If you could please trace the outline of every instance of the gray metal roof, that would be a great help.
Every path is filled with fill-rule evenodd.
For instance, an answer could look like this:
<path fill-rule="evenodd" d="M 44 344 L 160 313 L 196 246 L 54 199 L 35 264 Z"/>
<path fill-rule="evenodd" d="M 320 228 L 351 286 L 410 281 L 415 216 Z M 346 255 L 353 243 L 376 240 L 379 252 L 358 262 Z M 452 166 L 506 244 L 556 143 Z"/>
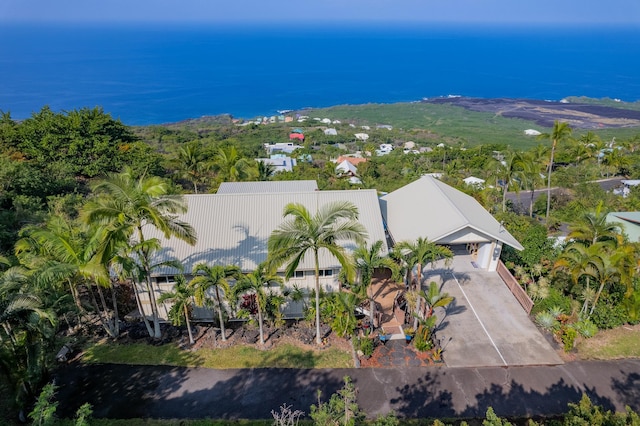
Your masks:
<path fill-rule="evenodd" d="M 296 181 L 266 181 L 244 182 L 223 182 L 218 189 L 217 194 L 231 194 L 250 193 L 254 194 L 261 193 L 301 192 L 318 190 L 317 182 L 314 180 L 300 180 Z"/>
<path fill-rule="evenodd" d="M 446 244 L 465 238 L 478 242 L 482 241 L 497 240 L 520 250 L 524 249 L 519 242 L 487 211 L 472 197 L 430 176 L 425 176 L 380 198 L 381 210 L 390 234 L 395 242 L 404 241 L 414 241 L 419 237 L 426 238 L 431 241 Z"/>
<path fill-rule="evenodd" d="M 346 191 L 314 191 L 246 194 L 219 194 L 185 195 L 189 211 L 180 218 L 192 225 L 197 231 L 198 241 L 194 247 L 175 238 L 167 240 L 153 228 L 145 229 L 145 236 L 159 238 L 163 248 L 157 260 L 177 259 L 182 262 L 187 275 L 197 263 L 227 265 L 237 265 L 244 271 L 250 271 L 267 258 L 267 242 L 270 235 L 283 221 L 283 210 L 286 204 L 293 202 L 302 204 L 314 213 L 318 207 L 335 201 L 348 200 L 357 206 L 359 213 L 359 220 L 368 231 L 367 243 L 379 240 L 383 240 L 385 253 L 387 248 L 378 198 L 375 190 L 350 190 Z M 320 261 L 322 269 L 338 268 L 339 264 L 333 257 L 321 252 Z M 311 256 L 307 256 L 301 264 L 299 270 L 310 270 L 314 268 Z M 172 274 L 176 272 L 167 269 L 155 271 L 154 275 Z M 345 242 L 345 246 L 351 251 L 355 246 Z"/>

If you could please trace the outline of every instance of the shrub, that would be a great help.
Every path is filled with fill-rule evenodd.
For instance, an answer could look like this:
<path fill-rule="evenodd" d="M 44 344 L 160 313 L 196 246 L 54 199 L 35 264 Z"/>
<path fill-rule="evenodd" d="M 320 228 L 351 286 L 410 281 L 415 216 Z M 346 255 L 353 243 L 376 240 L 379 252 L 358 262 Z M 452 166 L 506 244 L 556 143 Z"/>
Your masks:
<path fill-rule="evenodd" d="M 610 303 L 604 303 L 604 300 L 601 304 L 599 302 L 590 318 L 590 320 L 600 329 L 609 329 L 619 327 L 627 322 L 627 313 L 624 307 L 620 304 L 614 305 Z"/>
<path fill-rule="evenodd" d="M 577 331 L 572 327 L 563 327 L 562 332 L 561 339 L 563 343 L 565 352 L 569 352 L 573 349 L 575 344 L 575 340 L 577 336 Z"/>
<path fill-rule="evenodd" d="M 554 288 L 550 288 L 549 292 L 547 297 L 535 303 L 531 313 L 534 315 L 540 312 L 548 311 L 551 308 L 555 306 L 559 307 L 563 312 L 568 313 L 572 312 L 571 299 L 568 297 L 563 295 L 559 290 Z"/>
<path fill-rule="evenodd" d="M 370 356 L 373 354 L 374 348 L 373 339 L 372 339 L 365 337 L 361 338 L 357 337 L 355 341 L 355 348 L 356 350 L 360 350 L 365 356 Z"/>
<path fill-rule="evenodd" d="M 549 312 L 539 312 L 535 317 L 535 321 L 537 325 L 546 330 L 550 331 L 557 328 L 559 326 L 559 322 L 558 322 L 553 314 Z"/>
<path fill-rule="evenodd" d="M 573 328 L 577 331 L 578 334 L 585 338 L 590 338 L 594 336 L 598 331 L 598 327 L 589 319 L 585 319 L 577 322 L 573 324 Z"/>

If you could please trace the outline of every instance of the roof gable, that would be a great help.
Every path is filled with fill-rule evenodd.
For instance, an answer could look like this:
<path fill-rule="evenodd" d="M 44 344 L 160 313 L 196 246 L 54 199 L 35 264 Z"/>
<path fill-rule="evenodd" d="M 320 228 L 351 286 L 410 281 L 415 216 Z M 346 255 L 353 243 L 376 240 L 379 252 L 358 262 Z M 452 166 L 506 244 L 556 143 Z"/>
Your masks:
<path fill-rule="evenodd" d="M 495 239 L 518 249 L 523 249 L 519 242 L 487 211 L 472 197 L 430 176 L 423 177 L 399 189 L 381 197 L 381 210 L 391 235 L 396 242 L 405 240 L 412 241 L 419 237 L 423 237 L 435 242 L 450 243 L 447 237 L 451 236 L 456 233 L 472 233 L 485 236 L 487 240 Z"/>

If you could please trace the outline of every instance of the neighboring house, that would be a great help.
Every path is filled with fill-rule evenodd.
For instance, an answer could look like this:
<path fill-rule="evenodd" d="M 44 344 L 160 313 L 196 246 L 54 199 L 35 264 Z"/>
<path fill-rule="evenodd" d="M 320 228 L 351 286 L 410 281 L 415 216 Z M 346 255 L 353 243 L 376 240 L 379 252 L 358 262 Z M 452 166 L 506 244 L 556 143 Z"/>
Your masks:
<path fill-rule="evenodd" d="M 293 171 L 293 167 L 297 166 L 297 162 L 295 158 L 291 158 L 284 154 L 275 154 L 270 156 L 270 158 L 259 158 L 255 160 L 268 164 L 272 165 L 274 168 L 274 172 Z"/>
<path fill-rule="evenodd" d="M 463 180 L 465 184 L 470 186 L 474 186 L 478 188 L 483 188 L 485 183 L 485 180 L 473 176 L 469 176 Z"/>
<path fill-rule="evenodd" d="M 304 141 L 304 134 L 298 133 L 292 133 L 289 135 L 289 139 L 292 140 L 299 140 Z"/>
<path fill-rule="evenodd" d="M 354 135 L 357 140 L 365 141 L 369 139 L 369 135 L 365 133 L 356 133 Z"/>
<path fill-rule="evenodd" d="M 393 145 L 389 144 L 381 144 L 377 150 L 375 151 L 377 156 L 381 156 L 389 154 L 393 149 Z"/>
<path fill-rule="evenodd" d="M 346 159 L 339 163 L 336 167 L 336 173 L 343 175 L 352 176 L 352 177 L 357 175 L 357 167 L 347 160 Z"/>
<path fill-rule="evenodd" d="M 626 235 L 630 242 L 640 242 L 640 212 L 612 212 L 607 215 L 606 220 L 609 223 L 619 224 L 624 234 Z"/>
<path fill-rule="evenodd" d="M 472 197 L 430 176 L 425 176 L 399 189 L 381 197 L 381 209 L 390 237 L 394 244 L 400 241 L 414 241 L 418 237 L 426 238 L 435 243 L 468 248 L 472 247 L 477 256 L 476 263 L 479 268 L 494 271 L 497 266 L 503 244 L 509 245 L 519 250 L 523 249 L 520 243 L 486 210 Z"/>
<path fill-rule="evenodd" d="M 394 128 L 390 125 L 377 125 L 376 128 L 378 129 L 382 129 L 391 130 Z"/>
<path fill-rule="evenodd" d="M 324 130 L 324 134 L 330 136 L 337 136 L 337 130 L 334 128 L 329 128 Z"/>
<path fill-rule="evenodd" d="M 293 151 L 302 147 L 291 142 L 282 143 L 270 144 L 265 143 L 264 146 L 266 150 L 268 155 L 271 155 L 278 152 L 291 154 Z"/>
<path fill-rule="evenodd" d="M 367 159 L 362 157 L 358 157 L 345 155 L 342 155 L 338 157 L 338 158 L 335 162 L 338 164 L 342 163 L 343 161 L 347 161 L 353 165 L 356 166 L 361 163 L 363 163 L 367 161 Z"/>
<path fill-rule="evenodd" d="M 542 133 L 534 129 L 526 129 L 525 131 L 524 129 L 524 134 L 528 136 L 538 136 Z"/>
<path fill-rule="evenodd" d="M 631 188 L 640 185 L 640 180 L 621 180 L 621 182 L 622 186 L 613 190 L 613 193 L 617 195 L 621 195 L 625 198 L 630 194 Z"/>

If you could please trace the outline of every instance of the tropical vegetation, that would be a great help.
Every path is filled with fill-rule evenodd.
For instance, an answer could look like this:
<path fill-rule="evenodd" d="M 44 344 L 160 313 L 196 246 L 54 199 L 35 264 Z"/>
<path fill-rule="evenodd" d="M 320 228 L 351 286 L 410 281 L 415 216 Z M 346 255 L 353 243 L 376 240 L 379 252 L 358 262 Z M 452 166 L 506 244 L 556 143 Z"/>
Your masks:
<path fill-rule="evenodd" d="M 121 333 L 124 315 L 149 301 L 150 314 L 141 316 L 150 340 L 162 338 L 158 305 L 167 301 L 172 322 L 190 325 L 195 307 L 206 306 L 213 310 L 224 340 L 229 317 L 245 315 L 257 321 L 263 342 L 265 323 L 281 321 L 277 314 L 286 296 L 301 296 L 316 325 L 316 341 L 320 343 L 322 321 L 344 336 L 353 336 L 358 323 L 352 307 L 366 303 L 375 314 L 369 290 L 374 270 L 385 267 L 404 277 L 414 293 L 415 329 L 428 330 L 434 308 L 449 299 L 422 282 L 425 268 L 452 255 L 445 248 L 423 239 L 397 244 L 388 257 L 379 241 L 364 245 L 365 234 L 353 204 L 326 205 L 313 212 L 295 203 L 283 211 L 283 223 L 269 239 L 269 260 L 259 276 L 232 265 L 199 264 L 183 278 L 177 273 L 174 287 L 157 300 L 151 277 L 160 268 L 182 269 L 176 262 L 155 263 L 160 237 L 181 239 L 192 245 L 198 238 L 190 225 L 177 219 L 186 209 L 182 193 L 214 193 L 222 181 L 314 179 L 321 189 L 374 188 L 388 193 L 428 173 L 439 173 L 442 180 L 474 197 L 522 243 L 524 250 L 503 249 L 503 260 L 535 302 L 532 316 L 571 350 L 597 331 L 640 322 L 639 249 L 622 228 L 606 219 L 612 211 L 637 211 L 640 207 L 640 190 L 634 187 L 624 196 L 605 191 L 597 181 L 609 178 L 640 178 L 640 133 L 634 128 L 583 130 L 558 121 L 538 139 L 528 138 L 513 129 L 540 127 L 532 123 L 473 115 L 472 124 L 489 120 L 505 132 L 492 128 L 495 139 L 472 140 L 471 133 L 456 135 L 463 127 L 441 125 L 465 112 L 447 105 L 444 116 L 433 105 L 416 107 L 421 117 L 432 116 L 421 127 L 402 119 L 399 111 L 374 120 L 369 116 L 382 106 L 371 105 L 359 116 L 343 116 L 336 135 L 326 135 L 318 122 L 237 125 L 228 116 L 163 126 L 128 127 L 97 107 L 58 113 L 47 107 L 20 122 L 6 112 L 0 119 L 0 383 L 11 395 L 15 409 L 26 412 L 48 380 L 58 350 L 75 334 L 97 329 L 100 336 L 115 340 Z M 295 154 L 299 164 L 291 172 L 275 172 L 256 158 L 264 157 L 265 142 L 286 141 L 293 126 L 304 126 L 305 140 Z M 323 296 L 319 281 L 318 255 L 334 258 L 344 271 L 345 291 Z M 302 263 L 315 270 L 315 291 L 307 293 L 281 288 L 274 277 L 277 267 L 284 268 L 284 279 L 290 278 Z M 331 159 L 360 151 L 368 160 L 358 166 L 359 185 L 337 174 Z M 355 126 L 370 126 L 367 142 L 354 138 Z M 389 155 L 375 156 L 375 147 L 384 142 L 395 147 Z M 462 179 L 473 175 L 485 179 L 485 186 L 467 186 Z M 351 256 L 336 242 L 345 240 L 361 246 Z M 392 129 L 375 127 L 376 123 L 398 118 Z M 350 114 L 353 109 L 333 109 L 326 114 Z M 553 239 L 563 229 L 568 231 L 565 240 Z M 247 298 L 249 309 L 243 308 L 238 298 Z M 306 298 L 316 301 L 307 307 Z"/>

